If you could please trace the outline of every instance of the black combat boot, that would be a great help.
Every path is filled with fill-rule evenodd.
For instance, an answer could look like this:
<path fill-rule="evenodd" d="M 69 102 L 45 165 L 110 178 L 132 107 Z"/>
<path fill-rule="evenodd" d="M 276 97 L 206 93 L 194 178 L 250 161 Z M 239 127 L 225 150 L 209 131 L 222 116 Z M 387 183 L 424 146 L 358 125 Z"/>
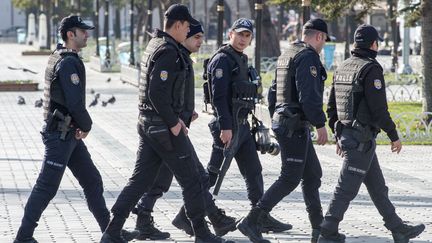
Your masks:
<path fill-rule="evenodd" d="M 102 236 L 100 243 L 127 243 L 128 241 L 122 235 L 122 227 L 126 219 L 121 217 L 116 216 L 115 215 L 109 223 L 106 230 L 105 231 Z"/>
<path fill-rule="evenodd" d="M 336 231 L 330 231 L 324 228 L 321 228 L 320 236 L 319 237 L 317 242 L 320 243 L 344 243 L 346 238 L 344 234 L 339 233 L 336 229 Z"/>
<path fill-rule="evenodd" d="M 421 234 L 424 230 L 426 225 L 422 224 L 414 225 L 414 226 L 403 223 L 398 227 L 393 230 L 392 231 L 392 235 L 395 243 L 408 243 L 410 239 L 414 238 Z"/>
<path fill-rule="evenodd" d="M 226 240 L 222 238 L 211 233 L 207 226 L 207 223 L 204 221 L 201 223 L 196 227 L 194 227 L 195 237 L 195 243 L 234 243 L 234 241 Z"/>
<path fill-rule="evenodd" d="M 186 215 L 184 206 L 182 206 L 179 212 L 173 220 L 172 223 L 175 227 L 186 232 L 188 235 L 192 236 L 194 235 L 194 231 L 193 231 L 191 222 L 190 221 Z"/>
<path fill-rule="evenodd" d="M 15 239 L 13 243 L 38 243 L 38 241 L 36 241 L 32 236 L 31 238 L 25 239 Z"/>
<path fill-rule="evenodd" d="M 269 213 L 265 213 L 263 216 L 262 226 L 261 231 L 262 233 L 275 232 L 275 233 L 280 232 L 286 231 L 292 229 L 292 225 L 283 223 L 272 217 Z"/>
<path fill-rule="evenodd" d="M 270 241 L 263 239 L 261 232 L 261 223 L 263 219 L 263 217 L 265 213 L 263 210 L 258 207 L 254 207 L 245 218 L 241 220 L 237 227 L 238 229 L 254 243 L 270 243 Z"/>
<path fill-rule="evenodd" d="M 318 239 L 320 235 L 321 229 L 319 228 L 314 228 L 313 230 L 312 228 L 311 239 L 311 243 L 317 243 L 318 241 Z"/>
<path fill-rule="evenodd" d="M 130 241 L 136 238 L 140 233 L 140 232 L 136 230 L 131 230 L 133 231 L 122 229 L 120 234 L 126 241 Z"/>
<path fill-rule="evenodd" d="M 208 217 L 209 218 L 211 222 L 216 235 L 218 236 L 222 236 L 226 234 L 231 231 L 235 231 L 237 222 L 235 218 L 226 215 L 224 210 L 220 209 L 219 209 L 214 212 L 209 214 Z"/>
<path fill-rule="evenodd" d="M 166 239 L 170 237 L 170 233 L 166 232 L 162 232 L 154 226 L 154 221 L 152 215 L 151 217 L 151 212 L 147 212 L 141 211 L 143 212 L 137 212 L 137 217 L 135 231 L 136 229 L 139 233 L 135 238 L 135 239 L 140 240 L 144 240 L 148 239 L 153 240 L 161 240 Z"/>

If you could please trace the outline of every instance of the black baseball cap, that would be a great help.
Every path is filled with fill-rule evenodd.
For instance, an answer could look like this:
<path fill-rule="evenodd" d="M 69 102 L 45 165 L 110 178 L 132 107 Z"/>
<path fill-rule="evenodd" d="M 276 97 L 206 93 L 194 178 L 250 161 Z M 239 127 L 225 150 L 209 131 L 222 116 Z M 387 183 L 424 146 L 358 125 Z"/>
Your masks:
<path fill-rule="evenodd" d="M 326 22 L 323 20 L 319 18 L 316 19 L 313 19 L 309 20 L 304 24 L 303 28 L 304 30 L 308 29 L 312 30 L 316 30 L 327 34 L 326 42 L 331 40 L 328 32 L 328 28 Z"/>
<path fill-rule="evenodd" d="M 384 40 L 379 34 L 377 30 L 372 25 L 362 24 L 356 30 L 354 36 L 354 40 L 357 46 L 360 47 L 368 48 L 371 46 L 374 41 L 382 41 Z"/>
<path fill-rule="evenodd" d="M 63 33 L 73 28 L 78 28 L 88 30 L 93 29 L 96 27 L 88 25 L 87 24 L 83 22 L 82 18 L 79 16 L 74 15 L 70 15 L 62 19 L 59 25 L 58 29 L 60 33 Z"/>
<path fill-rule="evenodd" d="M 197 24 L 199 25 L 191 25 L 189 29 L 189 31 L 186 38 L 189 38 L 197 34 L 198 33 L 204 33 L 204 32 L 203 28 L 201 24 Z"/>
<path fill-rule="evenodd" d="M 252 21 L 246 18 L 238 18 L 233 24 L 231 28 L 232 31 L 240 32 L 247 31 L 251 33 L 253 33 L 253 26 Z"/>
<path fill-rule="evenodd" d="M 164 16 L 168 19 L 177 20 L 189 21 L 190 25 L 198 25 L 200 24 L 198 20 L 194 19 L 191 15 L 187 6 L 182 4 L 173 4 L 167 9 Z"/>

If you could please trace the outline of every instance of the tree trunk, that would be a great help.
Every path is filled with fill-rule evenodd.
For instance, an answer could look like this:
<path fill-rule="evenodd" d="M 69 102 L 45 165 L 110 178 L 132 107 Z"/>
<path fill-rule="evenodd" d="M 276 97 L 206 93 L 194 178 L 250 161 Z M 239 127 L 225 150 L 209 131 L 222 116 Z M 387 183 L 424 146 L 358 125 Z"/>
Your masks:
<path fill-rule="evenodd" d="M 116 7 L 115 11 L 115 15 L 114 30 L 114 34 L 116 39 L 121 39 L 121 31 L 120 14 L 120 8 L 118 7 Z"/>
<path fill-rule="evenodd" d="M 166 8 L 164 4 L 160 1 L 158 1 L 159 15 L 160 24 L 161 28 L 159 29 L 163 29 L 164 24 L 163 23 L 165 8 Z"/>
<path fill-rule="evenodd" d="M 47 29 L 47 49 L 51 49 L 51 34 L 52 36 L 51 30 L 52 18 L 51 20 L 52 12 L 52 8 L 51 10 L 52 5 L 51 5 L 50 1 L 45 0 L 44 4 L 45 4 L 46 11 Z"/>
<path fill-rule="evenodd" d="M 265 3 L 267 1 L 263 1 L 264 7 L 262 13 L 262 18 L 261 45 L 261 57 L 276 57 L 281 54 L 280 50 L 280 46 L 278 36 L 275 27 L 271 21 L 271 16 L 268 7 Z M 250 0 L 249 2 L 252 18 L 255 18 L 255 1 Z"/>
<path fill-rule="evenodd" d="M 138 14 L 137 17 L 136 22 L 135 41 L 139 41 L 139 38 L 142 34 L 142 29 L 144 25 L 144 19 L 145 19 L 147 15 L 147 11 L 146 6 L 143 2 L 142 4 L 136 5 L 135 8 L 136 9 Z M 131 27 L 132 29 L 132 26 Z"/>
<path fill-rule="evenodd" d="M 432 4 L 430 0 L 422 0 L 421 6 L 422 22 L 421 30 L 422 42 L 421 53 L 422 51 L 423 73 L 424 79 L 422 84 L 423 98 L 423 111 L 431 112 L 432 110 L 432 57 L 432 52 L 430 51 L 432 48 Z"/>

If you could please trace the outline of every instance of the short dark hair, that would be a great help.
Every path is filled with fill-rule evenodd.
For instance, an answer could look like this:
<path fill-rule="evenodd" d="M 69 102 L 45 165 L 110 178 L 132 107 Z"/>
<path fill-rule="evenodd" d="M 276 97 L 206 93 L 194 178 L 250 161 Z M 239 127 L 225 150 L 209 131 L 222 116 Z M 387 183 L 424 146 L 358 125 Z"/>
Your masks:
<path fill-rule="evenodd" d="M 354 48 L 358 48 L 369 49 L 371 46 L 372 48 L 372 46 L 375 41 L 372 42 L 368 45 L 365 46 L 365 44 L 361 43 L 354 42 L 353 44 Z"/>
<path fill-rule="evenodd" d="M 68 40 L 67 33 L 68 31 L 72 31 L 76 36 L 76 29 L 78 28 L 73 27 L 75 28 L 71 28 L 64 31 L 61 31 L 61 37 L 64 42 L 66 42 Z"/>
<path fill-rule="evenodd" d="M 164 25 L 164 29 L 168 29 L 172 27 L 177 21 L 179 21 L 183 24 L 186 20 L 177 20 L 166 18 L 165 17 Z"/>
<path fill-rule="evenodd" d="M 320 31 L 313 29 L 303 29 L 303 36 L 311 36 L 316 34 L 320 32 Z"/>

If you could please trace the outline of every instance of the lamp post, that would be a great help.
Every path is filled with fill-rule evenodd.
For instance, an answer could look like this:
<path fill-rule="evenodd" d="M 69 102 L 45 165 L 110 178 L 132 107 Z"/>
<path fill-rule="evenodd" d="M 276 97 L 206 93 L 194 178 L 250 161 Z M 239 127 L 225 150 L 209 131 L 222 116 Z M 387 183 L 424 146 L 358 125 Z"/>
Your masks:
<path fill-rule="evenodd" d="M 99 0 L 95 0 L 94 13 L 94 17 L 95 29 L 94 33 L 96 44 L 96 56 L 98 57 L 100 56 L 99 47 L 99 11 L 100 7 L 99 4 Z"/>
<path fill-rule="evenodd" d="M 388 0 L 388 4 L 389 8 L 388 11 L 388 15 L 390 20 L 391 28 L 391 34 L 393 43 L 392 54 L 392 60 L 391 71 L 394 72 L 395 72 L 397 68 L 398 58 L 397 50 L 398 46 L 397 41 L 398 43 L 398 32 L 396 20 L 393 12 L 395 7 L 394 4 L 397 3 L 393 1 L 395 0 Z"/>
<path fill-rule="evenodd" d="M 284 16 L 284 12 L 285 8 L 283 4 L 279 5 L 276 12 L 277 14 L 278 23 L 277 27 L 278 39 L 281 40 L 282 38 L 283 27 Z"/>
<path fill-rule="evenodd" d="M 240 0 L 236 0 L 236 19 L 239 19 L 240 17 Z"/>
<path fill-rule="evenodd" d="M 302 0 L 303 19 L 303 25 L 310 19 L 311 9 L 311 0 Z"/>
<path fill-rule="evenodd" d="M 148 43 L 150 39 L 150 36 L 146 33 L 151 33 L 152 31 L 152 12 L 153 14 L 152 0 L 148 0 L 148 6 L 147 13 L 148 17 L 146 29 L 145 37 L 146 43 Z"/>
<path fill-rule="evenodd" d="M 80 16 L 81 14 L 81 0 L 77 0 L 77 15 Z"/>
<path fill-rule="evenodd" d="M 255 69 L 257 70 L 258 74 L 260 74 L 260 70 L 261 52 L 261 39 L 262 15 L 263 5 L 262 0 L 256 0 L 255 6 L 256 16 L 255 24 L 256 30 L 256 34 L 255 53 Z"/>
<path fill-rule="evenodd" d="M 134 36 L 133 32 L 134 28 L 134 0 L 131 0 L 130 3 L 130 57 L 129 64 L 132 66 L 136 65 L 135 64 L 134 49 Z"/>
<path fill-rule="evenodd" d="M 219 48 L 222 44 L 223 40 L 223 28 L 224 10 L 224 0 L 218 0 L 217 10 L 218 14 L 218 30 L 217 41 L 217 45 Z"/>
<path fill-rule="evenodd" d="M 204 16 L 205 14 L 204 19 L 204 29 L 205 33 L 209 33 L 208 30 L 209 32 L 208 25 L 208 4 L 207 0 L 204 0 Z M 207 43 L 207 38 L 205 38 L 205 42 Z"/>
<path fill-rule="evenodd" d="M 53 37 L 51 43 L 54 44 L 58 43 L 58 34 L 57 29 L 58 13 L 57 15 L 58 9 L 58 0 L 54 0 L 52 4 L 52 15 L 51 17 L 53 25 L 53 31 L 50 32 L 53 32 Z"/>
<path fill-rule="evenodd" d="M 406 23 L 407 13 L 404 13 L 403 18 L 402 16 L 401 26 L 403 26 L 403 31 L 404 29 L 403 36 L 403 47 L 402 51 L 403 61 L 403 65 L 399 68 L 398 72 L 402 74 L 410 74 L 413 72 L 412 68 L 409 63 L 409 58 L 410 48 L 409 43 L 410 45 L 410 31 L 409 27 L 405 26 Z M 400 0 L 400 9 L 404 9 L 407 5 L 409 0 Z"/>
<path fill-rule="evenodd" d="M 110 58 L 109 41 L 109 0 L 105 0 L 105 21 L 104 21 L 106 33 L 106 45 L 105 60 L 106 66 L 109 67 L 110 63 Z"/>

